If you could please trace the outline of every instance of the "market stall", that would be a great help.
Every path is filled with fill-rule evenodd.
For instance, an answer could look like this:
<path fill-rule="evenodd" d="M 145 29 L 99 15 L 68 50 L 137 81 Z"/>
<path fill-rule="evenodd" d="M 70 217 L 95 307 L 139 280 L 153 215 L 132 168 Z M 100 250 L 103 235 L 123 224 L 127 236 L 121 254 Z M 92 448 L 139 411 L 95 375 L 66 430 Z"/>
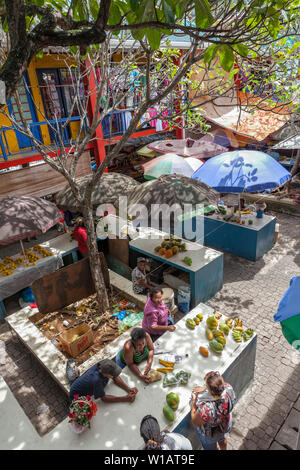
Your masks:
<path fill-rule="evenodd" d="M 45 275 L 55 271 L 63 266 L 63 261 L 61 256 L 52 252 L 51 249 L 42 248 L 42 251 L 33 250 L 26 250 L 26 254 L 31 257 L 24 262 L 24 258 L 19 254 L 3 259 L 0 264 L 1 268 L 0 277 L 0 316 L 1 322 L 4 322 L 6 312 L 3 300 L 11 296 L 29 286 L 33 281 L 42 277 Z M 45 253 L 45 257 L 42 253 Z"/>
<path fill-rule="evenodd" d="M 194 449 L 200 448 L 199 443 L 189 417 L 190 411 L 189 402 L 193 386 L 204 385 L 204 375 L 211 370 L 217 370 L 223 375 L 224 379 L 232 385 L 238 398 L 252 381 L 254 373 L 257 337 L 255 333 L 248 341 L 235 342 L 231 332 L 226 336 L 227 342 L 221 356 L 209 349 L 209 357 L 204 357 L 199 352 L 199 346 L 208 346 L 208 341 L 205 334 L 207 317 L 213 314 L 213 309 L 203 304 L 199 304 L 196 308 L 177 323 L 175 331 L 166 333 L 159 339 L 159 351 L 165 352 L 170 351 L 174 354 L 181 356 L 183 360 L 174 366 L 174 371 L 178 372 L 182 370 L 191 374 L 186 385 L 180 384 L 173 386 L 163 387 L 163 380 L 147 385 L 139 380 L 127 366 L 122 372 L 121 377 L 129 386 L 138 388 L 138 393 L 134 403 L 106 403 L 98 401 L 98 412 L 92 421 L 91 428 L 80 435 L 74 433 L 69 429 L 68 418 L 62 422 L 39 443 L 39 448 L 64 449 L 92 449 L 113 451 L 118 450 L 134 450 L 139 448 L 143 443 L 139 433 L 140 422 L 145 415 L 150 414 L 157 418 L 162 429 L 166 428 L 170 431 L 180 432 L 189 438 L 192 442 Z M 164 417 L 163 408 L 166 404 L 166 395 L 171 391 L 177 393 L 180 399 L 178 409 L 174 412 L 175 418 L 171 423 Z M 203 321 L 193 330 L 186 327 L 186 319 L 203 313 Z M 122 395 L 122 391 L 110 381 L 105 390 L 107 394 Z M 158 354 L 154 356 L 153 366 L 154 370 L 160 366 L 159 359 L 163 356 Z M 226 321 L 223 315 L 219 321 Z"/>
<path fill-rule="evenodd" d="M 211 215 L 203 216 L 202 215 L 194 216 L 190 222 L 192 230 L 195 231 L 195 227 L 203 226 L 203 238 L 199 242 L 214 248 L 237 255 L 250 260 L 255 261 L 259 259 L 273 247 L 275 234 L 276 222 L 276 217 L 265 215 L 261 218 L 257 218 L 255 213 L 250 212 L 244 214 L 242 210 L 231 219 L 221 214 L 215 213 Z M 181 223 L 184 231 L 187 219 Z"/>
<path fill-rule="evenodd" d="M 223 254 L 219 252 L 194 242 L 177 242 L 184 247 L 184 251 L 177 250 L 169 257 L 161 251 L 157 249 L 169 235 L 163 232 L 150 228 L 144 228 L 140 230 L 138 237 L 132 240 L 129 244 L 130 251 L 142 254 L 147 257 L 158 261 L 167 267 L 171 266 L 177 270 L 186 272 L 189 276 L 190 292 L 190 301 L 192 308 L 201 302 L 205 302 L 211 298 L 221 289 L 223 281 Z"/>

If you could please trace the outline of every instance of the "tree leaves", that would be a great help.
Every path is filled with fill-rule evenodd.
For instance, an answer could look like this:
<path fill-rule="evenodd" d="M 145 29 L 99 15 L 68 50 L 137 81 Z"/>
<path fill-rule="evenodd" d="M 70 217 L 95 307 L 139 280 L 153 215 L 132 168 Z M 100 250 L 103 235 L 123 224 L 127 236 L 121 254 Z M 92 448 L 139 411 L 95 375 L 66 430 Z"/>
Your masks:
<path fill-rule="evenodd" d="M 220 63 L 222 67 L 225 71 L 230 72 L 234 64 L 235 59 L 234 54 L 232 50 L 229 46 L 225 45 L 223 45 L 219 47 L 219 51 L 218 51 L 220 59 Z"/>
<path fill-rule="evenodd" d="M 199 28 L 205 28 L 211 25 L 214 21 L 213 17 L 211 13 L 209 2 L 206 0 L 195 0 L 195 14 L 196 26 Z"/>

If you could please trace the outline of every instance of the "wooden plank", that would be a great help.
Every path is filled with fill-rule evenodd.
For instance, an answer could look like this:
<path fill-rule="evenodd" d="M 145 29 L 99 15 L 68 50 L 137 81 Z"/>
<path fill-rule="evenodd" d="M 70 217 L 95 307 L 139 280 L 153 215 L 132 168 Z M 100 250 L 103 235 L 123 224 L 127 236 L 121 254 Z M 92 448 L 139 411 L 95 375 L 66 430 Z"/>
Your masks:
<path fill-rule="evenodd" d="M 90 269 L 89 258 L 81 260 L 33 282 L 31 286 L 39 312 L 44 314 L 54 312 L 75 302 L 91 295 L 95 293 L 95 289 Z M 110 286 L 109 273 L 103 253 L 99 253 L 105 284 L 107 288 Z"/>
<path fill-rule="evenodd" d="M 33 196 L 40 197 L 56 193 L 65 187 L 67 183 L 66 179 L 59 173 L 51 168 L 48 164 L 43 162 L 42 164 L 18 170 L 7 172 L 0 174 L 0 198 L 11 196 L 17 197 L 20 196 Z M 76 173 L 76 178 L 88 175 L 92 173 L 90 157 L 90 152 L 84 152 L 78 163 Z"/>

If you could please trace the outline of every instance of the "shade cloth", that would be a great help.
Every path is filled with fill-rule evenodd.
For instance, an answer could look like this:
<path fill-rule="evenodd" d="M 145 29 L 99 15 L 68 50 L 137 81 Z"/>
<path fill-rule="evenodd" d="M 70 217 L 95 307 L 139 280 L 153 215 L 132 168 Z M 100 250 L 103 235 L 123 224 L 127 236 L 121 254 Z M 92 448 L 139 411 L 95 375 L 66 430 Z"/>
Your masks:
<path fill-rule="evenodd" d="M 0 245 L 6 245 L 22 239 L 40 234 L 45 232 L 62 219 L 61 213 L 53 203 L 38 197 L 29 197 L 8 197 L 0 200 Z"/>
<path fill-rule="evenodd" d="M 186 139 L 180 140 L 170 140 L 156 141 L 148 145 L 149 148 L 155 151 L 163 153 L 167 153 L 172 152 L 178 155 L 187 157 L 202 158 L 209 158 L 218 155 L 222 153 L 227 152 L 227 148 L 217 144 L 213 142 L 213 138 L 209 136 L 205 136 L 199 140 Z"/>

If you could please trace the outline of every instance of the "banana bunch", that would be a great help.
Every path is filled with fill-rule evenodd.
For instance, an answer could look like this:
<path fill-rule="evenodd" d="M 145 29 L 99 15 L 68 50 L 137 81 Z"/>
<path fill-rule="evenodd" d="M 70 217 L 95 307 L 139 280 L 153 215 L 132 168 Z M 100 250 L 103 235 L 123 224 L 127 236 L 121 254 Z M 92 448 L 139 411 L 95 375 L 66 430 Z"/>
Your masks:
<path fill-rule="evenodd" d="M 238 318 L 236 317 L 234 320 L 234 326 L 237 327 L 242 327 L 243 325 L 242 321 Z"/>
<path fill-rule="evenodd" d="M 242 332 L 238 331 L 234 331 L 233 329 L 232 335 L 235 342 L 242 342 L 243 340 Z"/>
<path fill-rule="evenodd" d="M 225 321 L 226 324 L 231 330 L 233 326 L 233 319 L 229 318 L 228 317 Z"/>
<path fill-rule="evenodd" d="M 254 330 L 250 328 L 249 328 L 244 332 L 243 336 L 245 341 L 247 341 L 253 336 L 254 332 Z"/>
<path fill-rule="evenodd" d="M 222 316 L 222 314 L 221 313 L 217 313 L 215 310 L 213 314 L 214 316 L 218 321 Z"/>

